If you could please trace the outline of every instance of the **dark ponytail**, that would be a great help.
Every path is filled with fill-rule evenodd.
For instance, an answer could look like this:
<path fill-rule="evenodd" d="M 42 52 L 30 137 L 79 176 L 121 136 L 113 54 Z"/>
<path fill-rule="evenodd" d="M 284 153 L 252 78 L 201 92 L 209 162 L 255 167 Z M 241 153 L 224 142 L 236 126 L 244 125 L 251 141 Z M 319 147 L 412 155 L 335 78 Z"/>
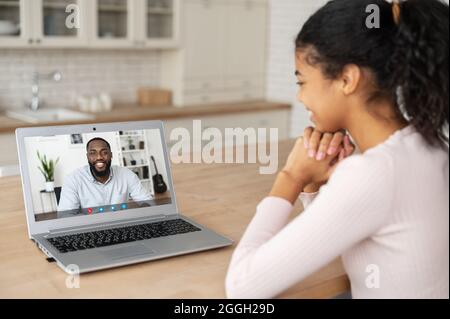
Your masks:
<path fill-rule="evenodd" d="M 448 138 L 443 130 L 448 127 L 449 105 L 449 6 L 437 0 L 409 0 L 400 3 L 400 16 L 398 28 L 395 39 L 395 49 L 388 66 L 392 72 L 391 83 L 392 90 L 400 86 L 402 95 L 402 105 L 409 120 L 431 145 L 448 143 Z"/>
<path fill-rule="evenodd" d="M 384 98 L 397 103 L 397 115 L 406 118 L 421 134 L 430 145 L 448 147 L 448 137 L 449 95 L 449 6 L 440 0 L 406 0 L 399 3 L 399 14 L 396 16 L 393 4 L 383 0 L 331 0 L 307 21 L 296 40 L 296 49 L 309 49 L 308 62 L 315 64 L 320 64 L 325 74 L 330 78 L 336 78 L 347 64 L 355 64 L 371 70 L 377 87 L 368 100 Z M 380 28 L 369 28 L 366 23 L 369 14 L 366 9 L 373 4 L 379 8 Z"/>

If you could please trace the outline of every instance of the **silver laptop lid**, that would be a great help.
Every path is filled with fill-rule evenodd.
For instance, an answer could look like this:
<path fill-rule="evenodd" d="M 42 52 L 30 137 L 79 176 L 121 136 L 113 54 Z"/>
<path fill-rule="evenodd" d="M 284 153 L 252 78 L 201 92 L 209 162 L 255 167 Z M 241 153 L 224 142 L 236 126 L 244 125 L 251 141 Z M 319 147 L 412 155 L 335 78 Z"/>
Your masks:
<path fill-rule="evenodd" d="M 170 161 L 166 143 L 163 123 L 159 121 L 136 122 L 44 127 L 17 129 L 16 133 L 23 190 L 29 235 L 40 234 L 60 229 L 91 226 L 113 222 L 120 222 L 132 219 L 147 218 L 154 216 L 178 214 L 178 210 L 171 172 Z M 44 166 L 57 161 L 54 170 L 53 184 L 45 182 L 52 179 Z M 152 178 L 156 174 L 155 165 L 162 178 Z M 88 154 L 87 143 L 93 140 L 97 143 L 90 142 L 90 151 Z M 99 182 L 97 175 L 108 180 Z M 162 180 L 156 189 L 154 181 Z M 168 189 L 164 193 L 164 183 Z"/>

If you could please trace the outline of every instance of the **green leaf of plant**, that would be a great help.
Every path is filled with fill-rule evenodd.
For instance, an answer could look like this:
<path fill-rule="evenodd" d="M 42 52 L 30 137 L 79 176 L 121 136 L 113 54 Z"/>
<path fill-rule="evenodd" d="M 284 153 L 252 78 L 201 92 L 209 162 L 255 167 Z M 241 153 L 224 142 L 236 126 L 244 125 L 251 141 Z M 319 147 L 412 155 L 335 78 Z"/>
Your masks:
<path fill-rule="evenodd" d="M 49 178 L 46 172 L 43 171 L 41 167 L 38 167 L 39 171 L 40 170 L 44 177 L 47 183 L 49 180 Z"/>

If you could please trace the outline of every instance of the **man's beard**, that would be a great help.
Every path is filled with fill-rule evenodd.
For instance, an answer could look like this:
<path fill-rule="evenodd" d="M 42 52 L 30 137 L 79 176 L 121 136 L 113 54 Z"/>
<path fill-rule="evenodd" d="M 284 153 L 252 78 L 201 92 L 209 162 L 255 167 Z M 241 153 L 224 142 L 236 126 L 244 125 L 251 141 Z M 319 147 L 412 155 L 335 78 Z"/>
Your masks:
<path fill-rule="evenodd" d="M 95 163 L 89 163 L 90 169 L 93 175 L 97 177 L 104 177 L 109 175 L 110 174 L 111 162 L 112 161 L 107 161 L 109 162 L 105 162 L 106 166 L 105 170 L 101 171 L 98 171 L 95 166 Z"/>

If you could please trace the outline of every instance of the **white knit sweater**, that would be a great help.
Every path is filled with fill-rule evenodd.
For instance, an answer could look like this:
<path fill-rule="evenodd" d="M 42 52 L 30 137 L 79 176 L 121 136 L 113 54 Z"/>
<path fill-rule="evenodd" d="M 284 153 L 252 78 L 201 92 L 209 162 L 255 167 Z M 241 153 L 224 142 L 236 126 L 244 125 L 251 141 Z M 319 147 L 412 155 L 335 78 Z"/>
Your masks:
<path fill-rule="evenodd" d="M 288 224 L 288 219 L 293 207 L 287 200 L 274 197 L 265 198 L 257 207 L 256 213 L 233 255 L 226 279 L 226 293 L 229 298 L 273 298 L 341 255 L 351 283 L 353 298 L 449 298 L 449 159 L 448 150 L 428 147 L 423 137 L 411 126 L 398 131 L 383 143 L 359 155 L 354 155 L 341 163 L 327 184 L 322 187 L 319 194 L 302 194 L 300 198 L 306 207 L 304 212 Z"/>

